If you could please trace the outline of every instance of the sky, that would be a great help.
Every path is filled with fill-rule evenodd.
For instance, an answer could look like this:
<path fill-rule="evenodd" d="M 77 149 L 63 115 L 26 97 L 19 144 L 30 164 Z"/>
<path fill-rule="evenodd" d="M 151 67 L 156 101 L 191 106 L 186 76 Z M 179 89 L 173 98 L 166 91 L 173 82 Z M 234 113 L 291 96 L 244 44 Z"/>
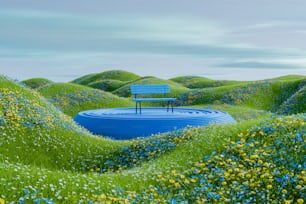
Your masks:
<path fill-rule="evenodd" d="M 266 79 L 286 75 L 306 75 L 306 1 L 300 0 L 158 0 L 151 1 L 135 0 L 54 0 L 50 1 L 30 0 L 0 0 L 0 73 L 14 79 L 22 80 L 37 77 L 43 77 L 59 82 L 72 80 L 86 74 L 102 72 L 108 70 L 125 70 L 144 76 L 155 76 L 166 79 L 178 76 L 189 75 L 196 75 L 216 79 L 239 80 L 253 80 Z"/>

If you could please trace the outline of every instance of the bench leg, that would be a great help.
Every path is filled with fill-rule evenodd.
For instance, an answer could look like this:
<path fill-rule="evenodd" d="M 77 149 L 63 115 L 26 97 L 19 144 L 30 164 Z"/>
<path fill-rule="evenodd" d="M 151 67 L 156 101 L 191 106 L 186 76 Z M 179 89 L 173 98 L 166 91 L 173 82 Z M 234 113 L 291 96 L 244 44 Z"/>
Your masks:
<path fill-rule="evenodd" d="M 135 111 L 136 109 L 136 113 L 137 115 L 138 103 L 139 102 L 136 102 L 136 107 Z"/>
<path fill-rule="evenodd" d="M 170 101 L 167 101 L 167 112 L 169 112 Z"/>
<path fill-rule="evenodd" d="M 139 111 L 141 115 L 141 102 L 139 103 L 140 107 L 140 111 Z"/>

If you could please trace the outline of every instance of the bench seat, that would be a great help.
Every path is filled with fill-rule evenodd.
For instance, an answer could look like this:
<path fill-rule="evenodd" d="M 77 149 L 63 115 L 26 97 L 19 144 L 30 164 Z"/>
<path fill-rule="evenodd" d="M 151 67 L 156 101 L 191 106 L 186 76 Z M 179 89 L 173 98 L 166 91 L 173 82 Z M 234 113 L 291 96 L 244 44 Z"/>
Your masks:
<path fill-rule="evenodd" d="M 174 101 L 177 99 L 175 98 L 135 98 L 131 101 L 136 102 L 151 102 L 166 101 Z"/>

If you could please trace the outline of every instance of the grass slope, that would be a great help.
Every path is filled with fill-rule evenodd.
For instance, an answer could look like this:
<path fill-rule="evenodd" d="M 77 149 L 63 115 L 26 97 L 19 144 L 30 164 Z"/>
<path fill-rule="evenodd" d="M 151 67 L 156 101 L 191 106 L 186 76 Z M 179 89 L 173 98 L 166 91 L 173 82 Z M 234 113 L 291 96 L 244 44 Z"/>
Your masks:
<path fill-rule="evenodd" d="M 283 103 L 279 108 L 278 111 L 280 114 L 284 114 L 286 115 L 299 113 L 306 112 L 306 80 L 301 83 L 300 85 L 300 89 Z"/>
<path fill-rule="evenodd" d="M 133 84 L 168 84 L 170 87 L 170 94 L 168 94 L 169 96 L 176 97 L 188 91 L 189 89 L 177 83 L 170 80 L 165 80 L 154 77 L 144 77 L 140 79 L 127 84 L 118 89 L 114 91 L 113 92 L 113 93 L 122 97 L 127 97 L 131 96 L 130 89 L 130 85 Z"/>
<path fill-rule="evenodd" d="M 88 86 L 94 88 L 109 92 L 111 92 L 121 87 L 127 83 L 127 82 L 122 81 L 118 80 L 108 79 L 103 79 L 105 80 L 101 80 L 93 82 L 88 84 Z"/>
<path fill-rule="evenodd" d="M 22 83 L 29 87 L 33 89 L 36 89 L 41 87 L 45 85 L 47 85 L 53 83 L 51 80 L 44 78 L 33 78 L 26 80 L 22 81 Z"/>
<path fill-rule="evenodd" d="M 161 146 L 160 142 L 168 146 L 172 141 L 153 138 L 146 140 L 140 145 L 135 144 L 122 151 L 129 154 L 121 155 L 123 161 L 137 162 L 146 155 L 150 161 L 137 168 L 110 174 L 101 174 L 93 173 L 83 174 L 68 172 L 59 172 L 42 169 L 38 170 L 32 167 L 28 167 L 24 170 L 18 165 L 2 163 L 1 167 L 2 175 L 10 185 L 3 190 L 8 195 L 7 200 L 13 200 L 14 195 L 23 200 L 41 200 L 52 199 L 58 202 L 91 202 L 95 201 L 104 202 L 125 202 L 145 202 L 149 200 L 160 203 L 171 203 L 175 201 L 195 202 L 197 200 L 203 202 L 225 202 L 234 201 L 247 203 L 262 202 L 270 202 L 277 200 L 297 202 L 306 197 L 302 186 L 305 186 L 305 169 L 299 167 L 303 162 L 305 135 L 301 134 L 305 129 L 305 116 L 300 115 L 286 118 L 276 118 L 266 121 L 248 121 L 240 124 L 223 126 L 214 125 L 200 129 L 187 130 L 182 134 L 171 138 L 178 142 L 174 149 L 156 158 L 155 154 L 160 154 L 159 148 L 153 146 Z M 30 198 L 31 193 L 35 195 L 34 199 Z M 286 146 L 279 145 L 286 142 Z M 272 151 L 275 147 L 279 151 Z M 22 180 L 23 186 L 19 187 Z"/>
<path fill-rule="evenodd" d="M 136 80 L 140 78 L 140 76 L 133 73 L 121 70 L 109 70 L 111 71 L 107 71 L 99 73 L 86 75 L 76 79 L 71 82 L 74 83 L 83 85 L 87 85 L 94 82 L 105 79 L 110 79 L 122 81 L 131 81 Z"/>
<path fill-rule="evenodd" d="M 59 111 L 36 92 L 18 85 L 4 77 L 0 77 L 0 136 L 0 162 L 8 161 L 11 163 L 18 163 L 25 164 L 52 169 L 65 170 L 85 171 L 107 160 L 110 155 L 123 145 L 123 143 L 113 141 L 93 136 L 86 131 L 75 124 L 72 119 Z"/>
<path fill-rule="evenodd" d="M 279 106 L 285 102 L 289 98 L 293 95 L 300 89 L 300 85 L 305 83 L 305 80 L 292 80 L 288 81 L 280 80 L 264 80 L 242 85 L 234 85 L 221 87 L 202 89 L 193 90 L 186 93 L 181 96 L 178 101 L 179 101 L 181 105 L 213 104 L 245 105 L 246 106 L 257 109 L 272 111 L 274 112 L 278 110 Z"/>
<path fill-rule="evenodd" d="M 239 84 L 246 83 L 248 82 L 235 81 L 221 80 L 213 80 L 208 78 L 197 76 L 179 76 L 181 77 L 176 77 L 169 80 L 179 83 L 186 87 L 191 89 L 202 88 L 206 88 L 223 86 Z"/>
<path fill-rule="evenodd" d="M 40 94 L 46 98 L 56 107 L 63 111 L 64 113 L 73 117 L 79 112 L 84 110 L 93 109 L 107 108 L 118 107 L 130 107 L 135 105 L 131 101 L 123 98 L 119 98 L 119 97 L 110 93 L 88 87 L 80 85 L 69 83 L 56 83 L 45 86 L 38 90 Z"/>

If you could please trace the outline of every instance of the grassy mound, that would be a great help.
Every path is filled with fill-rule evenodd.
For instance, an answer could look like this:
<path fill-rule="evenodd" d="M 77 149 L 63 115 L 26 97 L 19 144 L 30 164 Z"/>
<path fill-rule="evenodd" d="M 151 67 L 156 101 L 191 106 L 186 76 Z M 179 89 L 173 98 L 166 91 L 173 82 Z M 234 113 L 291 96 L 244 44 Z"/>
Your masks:
<path fill-rule="evenodd" d="M 294 80 L 305 80 L 306 78 L 305 76 L 301 75 L 288 75 L 279 77 L 277 77 L 269 80 L 274 80 L 278 81 L 279 80 L 289 81 Z"/>
<path fill-rule="evenodd" d="M 178 77 L 170 79 L 171 80 L 181 84 L 186 87 L 191 89 L 202 88 L 218 87 L 222 86 L 239 84 L 246 83 L 246 82 L 231 81 L 225 80 L 214 80 L 203 77 L 197 76 L 182 76 Z"/>
<path fill-rule="evenodd" d="M 88 86 L 96 89 L 99 89 L 104 91 L 111 92 L 121 87 L 127 83 L 128 82 L 124 82 L 119 80 L 108 79 L 104 79 L 106 80 L 101 80 L 88 84 Z"/>
<path fill-rule="evenodd" d="M 107 108 L 118 107 L 131 107 L 135 104 L 128 100 L 123 98 L 119 98 L 119 97 L 110 93 L 80 85 L 68 83 L 55 83 L 43 87 L 39 89 L 39 93 L 49 100 L 53 105 L 63 111 L 64 113 L 73 117 L 79 112 L 84 110 L 93 109 Z"/>
<path fill-rule="evenodd" d="M 0 168 L 6 182 L 10 184 L 9 191 L 7 187 L 0 186 L 7 197 L 7 201 L 14 200 L 13 196 L 17 194 L 17 199 L 25 201 L 48 201 L 52 200 L 58 202 L 123 202 L 138 203 L 150 201 L 159 203 L 188 202 L 228 202 L 233 201 L 247 203 L 266 203 L 274 200 L 281 201 L 301 202 L 305 195 L 304 189 L 306 172 L 304 161 L 305 149 L 305 114 L 287 117 L 278 117 L 259 122 L 250 121 L 234 125 L 221 126 L 215 125 L 199 129 L 188 129 L 181 134 L 175 134 L 171 137 L 153 137 L 140 143 L 134 143 L 130 146 L 122 149 L 114 160 L 108 160 L 107 164 L 113 163 L 119 165 L 119 172 L 110 174 L 101 174 L 93 172 L 92 174 L 77 174 L 69 172 L 56 172 L 43 169 L 35 169 L 28 167 L 23 170 L 21 166 L 11 164 L 1 163 Z M 121 172 L 120 165 L 137 165 L 142 160 L 151 160 L 139 167 Z M 160 147 L 163 147 L 164 152 L 160 154 Z"/>
<path fill-rule="evenodd" d="M 83 85 L 87 85 L 94 82 L 105 79 L 110 79 L 122 81 L 131 81 L 136 80 L 140 78 L 140 76 L 133 73 L 121 70 L 109 70 L 111 71 L 107 71 L 100 73 L 86 75 L 77 79 L 73 80 L 72 83 L 80 84 Z"/>
<path fill-rule="evenodd" d="M 84 171 L 101 164 L 110 157 L 110 155 L 123 145 L 123 143 L 116 142 L 93 136 L 75 124 L 70 117 L 68 117 L 59 111 L 38 94 L 11 81 L 3 77 L 0 77 L 0 127 L 1 131 L 0 146 L 0 162 L 5 162 L 27 164 L 39 167 L 43 167 L 51 169 Z"/>
<path fill-rule="evenodd" d="M 294 80 L 290 81 L 276 80 L 265 80 L 242 85 L 236 85 L 213 88 L 205 89 L 199 89 L 190 91 L 182 95 L 179 99 L 181 105 L 211 104 L 218 104 L 241 105 L 245 105 L 257 109 L 272 111 L 274 112 L 277 111 L 281 104 L 289 98 L 299 90 L 300 84 L 304 83 L 305 80 Z"/>
<path fill-rule="evenodd" d="M 168 84 L 170 87 L 170 94 L 168 94 L 169 96 L 176 97 L 188 91 L 189 89 L 177 83 L 170 80 L 165 80 L 154 77 L 143 77 L 143 78 L 136 81 L 134 81 L 131 83 L 129 83 L 114 91 L 113 93 L 122 97 L 127 97 L 131 96 L 130 89 L 130 85 L 133 84 Z"/>
<path fill-rule="evenodd" d="M 306 79 L 300 86 L 301 88 L 294 94 L 289 98 L 279 107 L 278 111 L 280 114 L 284 114 L 286 115 L 300 113 L 306 112 Z"/>
<path fill-rule="evenodd" d="M 43 78 L 33 78 L 31 79 L 30 79 L 22 81 L 22 83 L 29 87 L 33 89 L 36 89 L 41 87 L 45 85 L 47 85 L 53 83 L 51 80 Z"/>

